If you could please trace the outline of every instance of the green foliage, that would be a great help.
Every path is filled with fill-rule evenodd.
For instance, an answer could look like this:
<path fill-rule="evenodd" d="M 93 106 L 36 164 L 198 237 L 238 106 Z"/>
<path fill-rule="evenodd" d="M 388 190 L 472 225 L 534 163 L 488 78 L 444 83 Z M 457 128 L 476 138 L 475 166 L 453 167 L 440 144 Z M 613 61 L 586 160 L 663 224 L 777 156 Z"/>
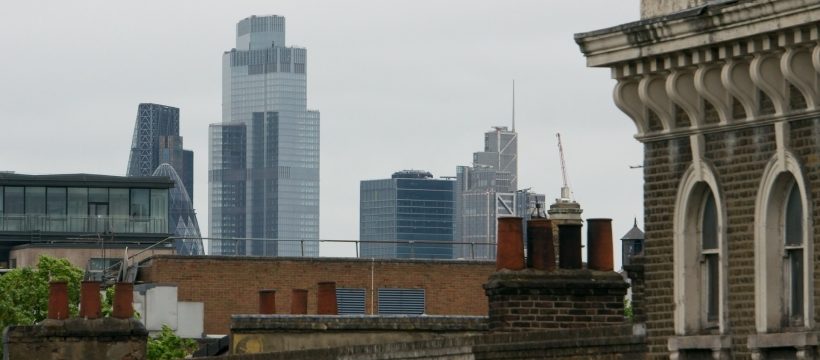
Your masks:
<path fill-rule="evenodd" d="M 77 315 L 81 280 L 83 276 L 82 270 L 72 265 L 65 259 L 59 259 L 41 255 L 35 268 L 17 268 L 0 277 L 0 330 L 10 325 L 30 325 L 45 319 L 47 315 L 49 286 L 49 281 L 68 281 L 70 309 L 72 315 Z"/>
<path fill-rule="evenodd" d="M 632 305 L 629 299 L 624 299 L 624 316 L 631 322 L 635 321 L 634 320 L 634 315 Z"/>
<path fill-rule="evenodd" d="M 182 359 L 191 354 L 197 349 L 198 345 L 194 340 L 181 338 L 175 334 L 171 328 L 166 325 L 162 325 L 162 330 L 155 338 L 149 338 L 147 346 L 147 356 L 148 360 L 171 360 Z"/>
<path fill-rule="evenodd" d="M 113 301 L 115 289 L 112 285 L 106 289 L 103 297 L 101 303 L 101 313 L 103 317 L 108 317 L 112 315 L 113 309 Z"/>

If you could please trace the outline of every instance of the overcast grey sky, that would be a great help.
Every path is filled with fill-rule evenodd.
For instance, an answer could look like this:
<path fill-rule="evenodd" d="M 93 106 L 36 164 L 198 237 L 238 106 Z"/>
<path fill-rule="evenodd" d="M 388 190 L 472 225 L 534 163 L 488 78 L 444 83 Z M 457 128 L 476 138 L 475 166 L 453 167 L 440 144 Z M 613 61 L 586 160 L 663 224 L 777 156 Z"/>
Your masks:
<path fill-rule="evenodd" d="M 642 147 L 633 137 L 636 131 L 630 120 L 613 105 L 611 95 L 614 84 L 607 69 L 588 69 L 572 35 L 639 19 L 639 0 L 511 1 L 192 1 L 4 1 L 0 8 L 0 122 L 0 170 L 37 174 L 78 172 L 125 175 L 138 102 L 152 102 L 179 107 L 185 147 L 195 151 L 195 203 L 203 232 L 207 233 L 207 124 L 221 121 L 221 53 L 234 46 L 235 22 L 249 15 L 279 14 L 287 18 L 287 43 L 308 48 L 308 107 L 321 111 L 321 239 L 358 239 L 359 180 L 383 178 L 400 169 L 425 169 L 437 176 L 454 175 L 456 165 L 469 165 L 474 151 L 483 150 L 483 133 L 492 126 L 511 124 L 511 80 L 516 79 L 516 124 L 519 135 L 519 186 L 546 193 L 549 201 L 558 196 L 562 178 L 554 133 L 561 131 L 571 186 L 587 217 L 612 217 L 615 239 L 627 232 L 635 215 L 642 226 L 642 172 L 628 167 L 642 163 Z M 323 245 L 322 256 L 351 255 L 346 249 Z"/>

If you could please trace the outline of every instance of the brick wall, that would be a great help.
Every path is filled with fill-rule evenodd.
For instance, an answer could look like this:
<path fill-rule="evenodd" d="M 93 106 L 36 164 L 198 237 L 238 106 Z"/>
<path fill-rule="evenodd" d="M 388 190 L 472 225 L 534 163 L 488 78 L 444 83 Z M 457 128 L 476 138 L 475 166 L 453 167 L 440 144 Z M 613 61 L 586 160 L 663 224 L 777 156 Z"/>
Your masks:
<path fill-rule="evenodd" d="M 337 288 L 366 288 L 366 311 L 379 308 L 373 299 L 379 288 L 424 288 L 426 299 L 425 309 L 428 315 L 486 315 L 488 305 L 482 286 L 495 270 L 495 262 L 457 261 L 428 261 L 310 258 L 265 258 L 204 256 L 200 257 L 160 255 L 153 257 L 142 264 L 138 281 L 178 285 L 178 301 L 203 302 L 205 311 L 205 332 L 209 334 L 225 334 L 229 332 L 230 316 L 234 314 L 255 314 L 258 310 L 258 290 L 264 288 L 276 288 L 276 313 L 289 314 L 291 289 L 304 288 L 309 290 L 308 303 L 308 313 L 315 314 L 317 283 L 321 281 L 337 281 Z M 376 292 L 371 293 L 371 283 Z"/>
<path fill-rule="evenodd" d="M 618 273 L 581 270 L 559 270 L 554 272 L 500 272 L 493 275 L 485 287 L 489 302 L 489 313 L 490 329 L 494 331 L 535 331 L 542 329 L 575 328 L 598 327 L 609 324 L 624 323 L 624 299 L 628 286 Z"/>
<path fill-rule="evenodd" d="M 4 331 L 3 336 L 4 360 L 47 359 L 78 360 L 141 360 L 146 358 L 146 345 L 148 334 L 143 325 L 136 319 L 125 319 L 105 318 L 90 320 L 76 318 L 64 320 L 48 319 L 36 325 L 20 326 L 9 326 Z"/>
<path fill-rule="evenodd" d="M 325 360 L 344 358 L 352 360 L 409 359 L 445 359 L 449 360 L 496 359 L 529 359 L 598 360 L 643 359 L 645 355 L 644 337 L 630 325 L 582 329 L 565 329 L 541 332 L 492 334 L 476 336 L 458 336 L 417 342 L 354 346 L 272 353 L 232 355 L 207 359 L 242 360 L 274 360 L 285 359 L 298 360 L 302 359 Z"/>
<path fill-rule="evenodd" d="M 747 336 L 755 332 L 754 277 L 754 220 L 756 196 L 761 182 L 764 168 L 775 152 L 776 146 L 773 125 L 762 125 L 757 127 L 711 133 L 704 136 L 705 160 L 714 166 L 718 184 L 723 192 L 727 218 L 726 228 L 728 251 L 728 322 L 733 345 L 732 354 L 734 358 L 742 359 L 751 357 L 746 346 Z M 673 296 L 673 227 L 674 207 L 679 183 L 684 172 L 691 163 L 691 151 L 688 137 L 645 143 L 645 218 L 646 234 L 644 266 L 645 270 L 645 283 L 644 294 L 650 357 L 656 359 L 668 359 L 667 340 L 673 334 L 674 301 Z M 812 145 L 807 143 L 805 127 L 793 127 L 792 142 L 803 144 L 806 149 L 800 156 L 803 163 L 813 150 L 809 149 Z M 816 132 L 817 122 L 813 121 L 810 127 Z M 809 173 L 808 178 L 818 177 Z"/>

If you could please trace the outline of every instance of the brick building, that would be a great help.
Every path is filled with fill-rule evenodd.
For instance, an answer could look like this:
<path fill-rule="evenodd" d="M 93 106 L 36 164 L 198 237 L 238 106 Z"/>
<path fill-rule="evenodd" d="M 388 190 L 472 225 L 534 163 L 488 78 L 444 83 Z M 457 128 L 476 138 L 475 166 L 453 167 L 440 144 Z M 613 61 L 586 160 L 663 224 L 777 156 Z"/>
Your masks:
<path fill-rule="evenodd" d="M 276 314 L 290 314 L 291 289 L 308 289 L 308 313 L 316 314 L 316 283 L 330 280 L 335 281 L 339 289 L 360 290 L 363 295 L 363 314 L 382 314 L 386 312 L 377 299 L 389 289 L 394 293 L 412 289 L 421 294 L 423 315 L 486 315 L 488 303 L 481 286 L 495 270 L 495 263 L 483 261 L 427 261 L 386 259 L 284 258 L 156 255 L 142 263 L 138 281 L 148 283 L 177 285 L 178 301 L 204 302 L 205 334 L 228 334 L 232 314 L 256 314 L 258 310 L 258 290 L 263 289 L 277 289 Z"/>
<path fill-rule="evenodd" d="M 820 306 L 818 252 L 814 245 L 818 234 L 820 187 L 820 89 L 818 79 L 820 68 L 820 0 L 705 1 L 701 0 L 641 1 L 641 21 L 575 35 L 590 67 L 609 67 L 616 82 L 614 103 L 636 123 L 638 140 L 644 144 L 645 214 L 646 237 L 644 257 L 645 281 L 641 294 L 645 312 L 649 358 L 780 359 L 817 359 L 817 323 Z"/>

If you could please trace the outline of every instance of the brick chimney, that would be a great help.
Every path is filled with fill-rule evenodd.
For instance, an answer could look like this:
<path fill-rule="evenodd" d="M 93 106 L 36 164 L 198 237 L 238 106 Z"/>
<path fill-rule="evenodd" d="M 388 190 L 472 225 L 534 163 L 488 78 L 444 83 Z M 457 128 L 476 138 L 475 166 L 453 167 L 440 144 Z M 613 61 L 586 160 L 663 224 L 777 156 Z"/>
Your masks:
<path fill-rule="evenodd" d="M 629 286 L 618 273 L 613 271 L 607 260 L 611 259 L 612 245 L 611 226 L 607 219 L 597 219 L 589 223 L 591 240 L 588 257 L 594 260 L 594 269 L 583 269 L 581 261 L 581 225 L 563 223 L 559 225 L 561 260 L 560 270 L 555 268 L 553 259 L 552 267 L 536 268 L 541 259 L 548 259 L 550 255 L 543 253 L 555 248 L 548 246 L 534 246 L 539 243 L 548 244 L 552 240 L 546 238 L 552 231 L 539 231 L 541 239 L 529 239 L 534 243 L 527 262 L 531 268 L 518 270 L 500 269 L 490 277 L 484 287 L 489 303 L 489 326 L 492 331 L 512 332 L 564 328 L 583 328 L 622 323 L 626 320 L 624 316 L 624 297 Z M 499 219 L 499 235 L 498 258 L 513 256 L 520 250 L 501 245 L 501 219 Z M 531 221 L 546 221 L 541 218 Z"/>

